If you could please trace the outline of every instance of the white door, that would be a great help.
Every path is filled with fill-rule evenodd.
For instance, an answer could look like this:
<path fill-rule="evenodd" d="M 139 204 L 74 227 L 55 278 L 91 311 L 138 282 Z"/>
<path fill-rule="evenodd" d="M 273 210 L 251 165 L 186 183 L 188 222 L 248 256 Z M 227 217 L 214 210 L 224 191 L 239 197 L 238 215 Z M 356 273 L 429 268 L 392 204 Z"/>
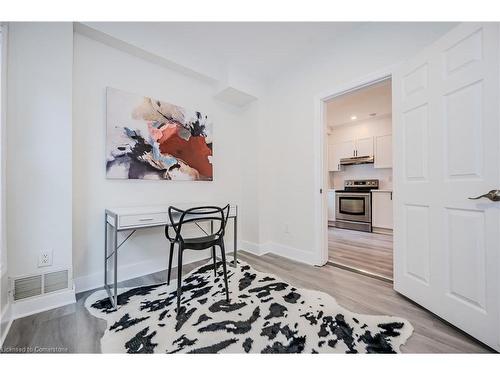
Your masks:
<path fill-rule="evenodd" d="M 356 140 L 356 152 L 354 156 L 373 156 L 374 147 L 373 142 L 373 137 L 368 137 L 366 138 L 360 138 Z"/>
<path fill-rule="evenodd" d="M 402 65 L 393 76 L 394 124 L 394 234 L 395 289 L 496 350 L 500 350 L 499 304 L 500 294 L 500 203 L 486 199 L 474 200 L 467 199 L 500 187 L 499 74 L 499 36 L 498 23 L 480 24 L 465 23 L 458 26 L 435 43 Z"/>

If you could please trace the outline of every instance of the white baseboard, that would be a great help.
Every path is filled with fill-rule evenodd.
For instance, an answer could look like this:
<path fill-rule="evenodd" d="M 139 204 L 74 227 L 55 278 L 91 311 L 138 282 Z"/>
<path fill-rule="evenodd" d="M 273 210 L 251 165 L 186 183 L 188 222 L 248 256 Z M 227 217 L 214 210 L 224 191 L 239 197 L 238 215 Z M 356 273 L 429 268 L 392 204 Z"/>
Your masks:
<path fill-rule="evenodd" d="M 0 348 L 2 347 L 5 340 L 9 331 L 13 321 L 12 312 L 12 305 L 9 301 L 6 308 L 1 312 L 0 317 Z"/>
<path fill-rule="evenodd" d="M 259 246 L 265 253 L 272 253 L 298 262 L 303 263 L 310 265 L 316 265 L 317 263 L 314 258 L 315 254 L 312 252 L 304 251 L 304 250 L 281 244 L 270 241 Z"/>
<path fill-rule="evenodd" d="M 118 282 L 124 281 L 162 271 L 166 270 L 167 266 L 165 257 L 161 257 L 140 262 L 118 266 Z M 77 277 L 74 280 L 76 291 L 78 293 L 103 287 L 104 281 L 103 271 L 102 271 L 88 275 Z M 187 264 L 202 260 L 207 258 L 207 253 L 203 252 L 191 252 L 192 256 L 191 258 L 183 263 Z M 172 268 L 176 268 L 174 264 Z M 110 280 L 107 282 L 111 282 L 111 278 Z"/>
<path fill-rule="evenodd" d="M 393 234 L 393 230 L 392 229 L 377 227 L 373 227 L 372 230 L 373 233 L 384 234 L 391 235 Z"/>
<path fill-rule="evenodd" d="M 303 263 L 310 265 L 314 265 L 318 264 L 315 259 L 315 254 L 312 252 L 304 251 L 304 250 L 285 245 L 270 241 L 260 244 L 248 241 L 241 241 L 240 245 L 240 249 L 255 255 L 260 256 L 269 253 L 275 254 L 298 262 Z"/>
<path fill-rule="evenodd" d="M 12 303 L 12 319 L 17 319 L 45 311 L 71 304 L 76 302 L 74 287 L 70 289 L 58 292 L 50 293 L 28 299 L 16 301 Z"/>
<path fill-rule="evenodd" d="M 248 241 L 241 241 L 240 244 L 239 249 L 243 250 L 252 254 L 259 256 L 266 254 L 268 252 L 263 249 L 261 244 L 256 243 Z"/>

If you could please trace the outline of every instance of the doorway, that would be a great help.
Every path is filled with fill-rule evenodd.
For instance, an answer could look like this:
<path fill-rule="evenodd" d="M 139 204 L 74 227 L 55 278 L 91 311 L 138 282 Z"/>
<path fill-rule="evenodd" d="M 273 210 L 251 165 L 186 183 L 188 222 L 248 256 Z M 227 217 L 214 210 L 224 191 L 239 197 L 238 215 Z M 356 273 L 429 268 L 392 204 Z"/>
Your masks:
<path fill-rule="evenodd" d="M 325 101 L 326 146 L 328 158 L 325 164 L 326 171 L 327 201 L 328 263 L 332 265 L 391 282 L 393 278 L 392 197 L 392 90 L 390 77 L 386 77 L 359 87 L 355 87 L 332 97 Z"/>

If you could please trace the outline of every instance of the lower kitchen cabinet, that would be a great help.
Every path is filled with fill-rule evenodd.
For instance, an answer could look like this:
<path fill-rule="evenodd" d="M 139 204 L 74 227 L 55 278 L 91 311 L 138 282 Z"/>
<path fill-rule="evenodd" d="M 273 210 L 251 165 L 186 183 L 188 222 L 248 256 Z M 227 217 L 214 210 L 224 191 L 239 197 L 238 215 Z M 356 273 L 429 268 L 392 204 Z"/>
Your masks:
<path fill-rule="evenodd" d="M 393 230 L 393 210 L 392 191 L 387 191 L 383 190 L 379 191 L 374 190 L 372 193 L 372 224 L 374 231 L 378 228 L 389 230 Z"/>
<path fill-rule="evenodd" d="M 328 222 L 334 222 L 335 220 L 335 191 L 333 190 L 328 190 L 327 196 L 328 208 Z"/>

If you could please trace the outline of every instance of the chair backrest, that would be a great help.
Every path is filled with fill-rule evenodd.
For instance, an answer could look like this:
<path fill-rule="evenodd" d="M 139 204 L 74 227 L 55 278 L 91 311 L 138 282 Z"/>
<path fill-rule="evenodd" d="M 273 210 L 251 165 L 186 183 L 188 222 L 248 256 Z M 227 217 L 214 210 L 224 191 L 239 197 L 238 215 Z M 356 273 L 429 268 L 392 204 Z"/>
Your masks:
<path fill-rule="evenodd" d="M 217 236 L 224 236 L 226 224 L 228 220 L 230 206 L 228 203 L 225 207 L 209 206 L 192 207 L 191 208 L 183 210 L 170 205 L 168 212 L 170 222 L 170 226 L 175 230 L 175 238 L 170 237 L 168 230 L 169 226 L 165 227 L 165 234 L 169 240 L 179 241 L 183 241 L 182 230 L 183 225 L 188 223 L 204 221 L 211 221 L 219 224 L 217 231 L 213 234 Z"/>

